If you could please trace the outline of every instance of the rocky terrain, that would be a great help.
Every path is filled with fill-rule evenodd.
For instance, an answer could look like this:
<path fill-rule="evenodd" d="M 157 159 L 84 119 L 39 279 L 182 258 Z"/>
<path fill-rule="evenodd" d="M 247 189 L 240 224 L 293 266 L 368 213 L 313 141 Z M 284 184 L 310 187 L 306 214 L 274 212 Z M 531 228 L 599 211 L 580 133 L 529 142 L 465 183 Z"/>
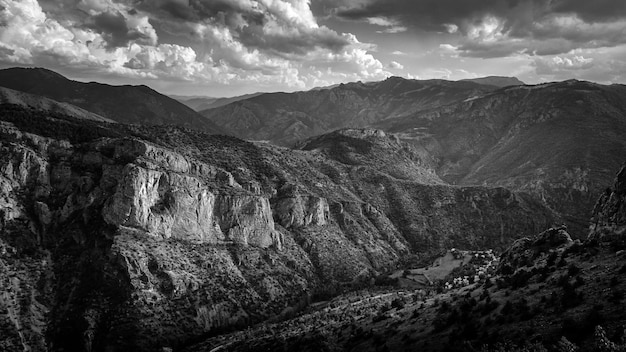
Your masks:
<path fill-rule="evenodd" d="M 468 285 L 439 286 L 436 291 L 422 289 L 410 290 L 392 287 L 355 292 L 337 297 L 324 305 L 313 306 L 304 314 L 290 320 L 212 338 L 189 347 L 184 351 L 210 351 L 215 350 L 240 351 L 275 350 L 326 351 L 474 351 L 622 351 L 626 350 L 625 311 L 626 238 L 624 234 L 624 188 L 626 177 L 626 164 L 618 174 L 614 187 L 608 189 L 598 201 L 589 237 L 583 241 L 573 241 L 565 227 L 551 228 L 535 236 L 519 239 L 501 255 L 494 276 L 484 275 Z M 475 267 L 469 262 L 442 281 L 457 282 Z"/>
<path fill-rule="evenodd" d="M 470 249 L 503 248 L 521 236 L 531 235 L 559 220 L 544 205 L 523 194 L 499 188 L 449 186 L 443 183 L 416 148 L 380 131 L 350 129 L 312 139 L 296 150 L 169 126 L 144 127 L 79 119 L 56 112 L 5 104 L 0 106 L 0 268 L 0 350 L 150 351 L 165 347 L 179 348 L 221 332 L 272 319 L 277 321 L 294 315 L 312 302 L 349 290 L 370 286 L 376 277 L 397 267 L 405 256 L 427 257 L 453 246 Z"/>
<path fill-rule="evenodd" d="M 226 134 L 225 130 L 208 121 L 190 108 L 179 102 L 157 92 L 146 86 L 114 86 L 93 82 L 85 83 L 70 80 L 55 72 L 42 68 L 10 68 L 0 70 L 0 86 L 14 90 L 51 99 L 57 102 L 70 104 L 111 120 L 123 123 L 147 125 L 157 125 L 168 124 L 177 125 L 213 133 Z"/>

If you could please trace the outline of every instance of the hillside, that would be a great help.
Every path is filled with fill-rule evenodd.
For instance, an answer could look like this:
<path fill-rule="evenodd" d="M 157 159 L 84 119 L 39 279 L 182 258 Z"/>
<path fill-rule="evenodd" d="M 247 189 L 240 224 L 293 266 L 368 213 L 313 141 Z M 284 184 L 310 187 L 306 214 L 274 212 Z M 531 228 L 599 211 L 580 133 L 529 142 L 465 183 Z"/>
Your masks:
<path fill-rule="evenodd" d="M 534 86 L 509 87 L 472 99 L 418 113 L 411 116 L 384 121 L 376 124 L 378 128 L 397 133 L 402 139 L 428 151 L 437 161 L 437 174 L 444 180 L 453 184 L 501 186 L 538 195 L 554 209 L 564 215 L 577 239 L 585 235 L 586 221 L 596 196 L 611 181 L 613 172 L 622 163 L 626 149 L 626 86 L 618 85 L 608 86 L 573 80 Z"/>
<path fill-rule="evenodd" d="M 326 299 L 342 292 L 370 286 L 373 279 L 397 267 L 404 257 L 427 258 L 452 246 L 479 249 L 489 246 L 502 249 L 521 236 L 528 236 L 557 221 L 546 207 L 528 196 L 497 188 L 447 186 L 411 146 L 381 131 L 347 130 L 315 139 L 294 150 L 171 126 L 147 127 L 80 120 L 65 115 L 5 104 L 0 107 L 0 253 L 0 298 L 0 349 L 151 351 L 165 347 L 179 348 L 217 333 L 265 321 L 280 320 L 295 314 L 313 301 Z"/>
<path fill-rule="evenodd" d="M 278 145 L 289 146 L 310 137 L 342 128 L 356 128 L 365 127 L 382 120 L 406 115 L 484 94 L 497 88 L 470 82 L 456 82 L 440 80 L 429 80 L 425 81 L 409 80 L 398 77 L 391 77 L 383 81 L 364 83 L 360 82 L 344 84 L 331 88 L 292 93 L 270 93 L 239 101 L 219 108 L 202 111 L 201 113 L 216 124 L 231 131 L 241 138 L 251 140 L 266 140 Z"/>
<path fill-rule="evenodd" d="M 626 338 L 623 324 L 626 318 L 625 281 L 626 265 L 624 229 L 626 214 L 623 204 L 626 192 L 626 165 L 619 173 L 615 183 L 599 200 L 595 210 L 594 227 L 585 241 L 573 241 L 565 228 L 551 228 L 535 236 L 517 240 L 499 259 L 494 267 L 487 256 L 474 253 L 472 258 L 430 289 L 406 289 L 395 287 L 383 287 L 355 292 L 337 297 L 326 304 L 312 307 L 306 312 L 290 320 L 214 337 L 186 348 L 187 352 L 222 350 L 234 351 L 285 350 L 314 351 L 536 351 L 623 351 L 626 347 Z"/>
<path fill-rule="evenodd" d="M 39 96 L 25 93 L 2 87 L 0 87 L 0 104 L 5 104 L 16 105 L 37 110 L 49 111 L 51 112 L 69 116 L 79 119 L 84 119 L 105 122 L 114 122 L 114 121 L 106 118 L 73 105 L 66 103 L 62 103 Z"/>
<path fill-rule="evenodd" d="M 226 131 L 207 120 L 191 109 L 177 101 L 155 91 L 146 86 L 113 86 L 94 82 L 84 83 L 70 80 L 55 72 L 41 68 L 8 68 L 0 71 L 0 85 L 7 88 L 52 99 L 57 101 L 71 104 L 114 121 L 125 123 L 147 125 L 155 125 L 170 124 L 192 128 L 212 133 L 224 134 Z"/>

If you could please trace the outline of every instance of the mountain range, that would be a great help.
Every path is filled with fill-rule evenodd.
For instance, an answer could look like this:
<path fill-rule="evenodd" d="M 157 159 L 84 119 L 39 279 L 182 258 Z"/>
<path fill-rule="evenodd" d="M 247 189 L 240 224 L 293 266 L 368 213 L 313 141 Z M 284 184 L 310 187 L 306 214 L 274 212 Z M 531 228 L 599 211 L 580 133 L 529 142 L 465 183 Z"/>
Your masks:
<path fill-rule="evenodd" d="M 392 77 L 382 82 L 352 83 L 303 92 L 260 94 L 200 113 L 145 86 L 118 86 L 76 82 L 44 69 L 1 69 L 0 75 L 0 122 L 0 349 L 45 351 L 264 350 L 399 350 L 417 346 L 424 350 L 522 350 L 530 348 L 591 348 L 600 342 L 620 349 L 619 322 L 623 322 L 624 220 L 624 169 L 615 176 L 626 156 L 626 86 L 571 81 L 526 86 L 515 79 L 492 77 L 470 81 L 414 80 Z"/>

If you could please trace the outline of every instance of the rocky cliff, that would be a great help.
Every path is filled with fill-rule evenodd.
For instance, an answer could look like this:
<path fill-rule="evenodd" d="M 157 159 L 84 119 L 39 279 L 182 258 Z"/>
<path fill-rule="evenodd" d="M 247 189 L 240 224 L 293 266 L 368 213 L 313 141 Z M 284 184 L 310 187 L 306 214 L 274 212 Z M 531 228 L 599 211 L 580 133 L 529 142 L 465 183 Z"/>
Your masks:
<path fill-rule="evenodd" d="M 246 326 L 272 317 L 278 319 L 306 305 L 313 295 L 331 295 L 345 288 L 367 286 L 373 276 L 394 267 L 403 255 L 436 251 L 449 245 L 475 247 L 496 243 L 499 247 L 554 220 L 545 206 L 503 189 L 450 187 L 442 183 L 422 158 L 409 146 L 379 131 L 350 130 L 298 151 L 172 127 L 142 127 L 84 121 L 12 106 L 0 109 L 0 218 L 1 232 L 0 347 L 7 350 L 75 350 L 98 351 L 152 350 L 163 347 L 177 347 L 216 331 Z M 332 159 L 337 147 L 345 152 L 343 159 Z M 420 182 L 411 179 L 420 174 Z"/>
<path fill-rule="evenodd" d="M 590 239 L 596 239 L 602 241 L 619 241 L 624 242 L 626 233 L 626 163 L 616 175 L 614 186 L 607 188 L 603 194 L 599 198 L 593 210 L 593 215 L 590 227 Z"/>

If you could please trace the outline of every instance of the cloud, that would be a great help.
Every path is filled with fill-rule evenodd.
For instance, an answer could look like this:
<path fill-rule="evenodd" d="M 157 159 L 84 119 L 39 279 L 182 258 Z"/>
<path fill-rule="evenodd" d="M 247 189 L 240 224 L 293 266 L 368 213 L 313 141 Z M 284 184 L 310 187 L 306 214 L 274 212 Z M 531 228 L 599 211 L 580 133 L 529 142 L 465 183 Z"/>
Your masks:
<path fill-rule="evenodd" d="M 342 19 L 367 21 L 371 18 L 385 18 L 399 26 L 440 33 L 457 34 L 460 39 L 460 54 L 464 56 L 477 57 L 499 57 L 520 54 L 545 55 L 562 54 L 578 48 L 590 48 L 613 47 L 626 44 L 626 2 L 622 0 L 600 0 L 591 2 L 584 0 L 466 0 L 462 1 L 450 0 L 374 0 L 338 10 L 336 15 Z"/>
<path fill-rule="evenodd" d="M 132 41 L 152 45 L 156 45 L 158 39 L 155 31 L 149 23 L 146 17 L 126 17 L 120 11 L 116 12 L 102 12 L 92 17 L 90 22 L 85 27 L 92 29 L 96 32 L 101 34 L 107 43 L 107 48 L 113 48 L 126 46 Z"/>
<path fill-rule="evenodd" d="M 69 72 L 105 73 L 112 76 L 177 81 L 185 80 L 205 84 L 253 84 L 258 86 L 304 88 L 315 82 L 345 80 L 382 79 L 389 75 L 382 63 L 371 54 L 375 46 L 361 42 L 351 33 L 339 33 L 319 24 L 311 9 L 309 0 L 156 0 L 146 1 L 124 0 L 0 0 L 0 64 L 21 64 L 40 65 Z"/>
<path fill-rule="evenodd" d="M 401 26 L 399 22 L 395 20 L 383 17 L 370 17 L 366 19 L 368 23 L 379 26 L 384 27 L 389 27 L 385 29 L 377 31 L 377 33 L 389 33 L 391 34 L 396 33 L 403 32 L 407 31 L 407 27 Z"/>
<path fill-rule="evenodd" d="M 572 70 L 582 70 L 592 68 L 594 59 L 575 55 L 570 57 L 560 56 L 556 56 L 549 58 L 538 57 L 534 61 L 538 74 L 551 74 L 557 71 Z"/>
<path fill-rule="evenodd" d="M 388 66 L 391 69 L 400 70 L 404 69 L 404 66 L 401 64 L 395 61 L 391 61 Z"/>
<path fill-rule="evenodd" d="M 614 83 L 622 83 L 626 81 L 626 63 L 623 59 L 626 55 L 626 46 L 598 49 L 585 49 L 575 50 L 572 54 L 564 55 L 556 55 L 541 57 L 533 57 L 530 66 L 530 73 L 549 81 L 562 80 L 573 78 L 609 84 Z"/>

